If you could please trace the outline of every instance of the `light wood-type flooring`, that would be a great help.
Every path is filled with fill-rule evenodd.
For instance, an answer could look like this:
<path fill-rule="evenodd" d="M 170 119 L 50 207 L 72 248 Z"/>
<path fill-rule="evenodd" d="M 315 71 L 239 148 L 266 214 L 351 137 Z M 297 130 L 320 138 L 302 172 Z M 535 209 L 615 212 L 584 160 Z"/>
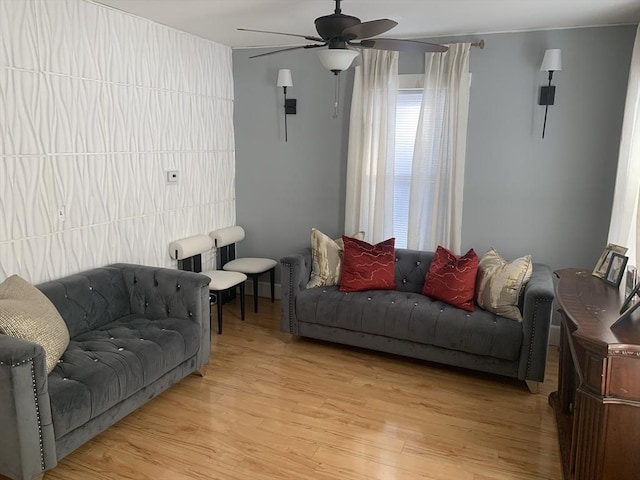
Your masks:
<path fill-rule="evenodd" d="M 130 479 L 218 479 L 249 480 L 294 479 L 347 480 L 394 479 L 465 480 L 561 480 L 557 432 L 547 396 L 557 385 L 557 348 L 551 347 L 546 379 L 539 394 L 530 394 L 524 383 L 365 350 L 297 338 L 279 332 L 279 303 L 260 298 L 259 315 L 252 312 L 252 299 L 247 299 L 247 319 L 241 323 L 237 305 L 225 305 L 224 334 L 212 336 L 212 359 L 203 378 L 191 375 L 62 460 L 58 467 L 45 475 L 45 480 Z"/>

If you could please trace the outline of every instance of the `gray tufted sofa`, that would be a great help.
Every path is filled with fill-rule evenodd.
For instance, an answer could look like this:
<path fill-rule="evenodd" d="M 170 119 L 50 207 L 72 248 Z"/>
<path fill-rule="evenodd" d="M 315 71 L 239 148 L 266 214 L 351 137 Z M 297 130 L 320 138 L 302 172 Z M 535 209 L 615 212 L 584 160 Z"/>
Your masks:
<path fill-rule="evenodd" d="M 554 290 L 551 270 L 546 265 L 534 264 L 533 274 L 523 293 L 520 306 L 524 319 L 522 323 L 502 317 L 476 307 L 474 312 L 467 312 L 420 294 L 434 253 L 401 249 L 396 249 L 395 290 L 383 290 L 348 293 L 340 292 L 337 286 L 329 287 L 305 288 L 311 273 L 311 249 L 281 258 L 282 274 L 281 279 L 282 295 L 281 330 L 296 335 L 362 347 L 425 360 L 507 376 L 526 381 L 532 392 L 544 378 Z"/>
<path fill-rule="evenodd" d="M 208 363 L 210 351 L 210 327 L 209 278 L 195 273 L 135 265 L 118 264 L 88 271 L 37 286 L 55 305 L 68 327 L 71 339 L 69 346 L 52 372 L 46 376 L 44 351 L 40 345 L 0 334 L 0 474 L 16 479 L 31 479 L 56 466 L 57 461 L 161 392 L 191 373 L 200 370 Z"/>

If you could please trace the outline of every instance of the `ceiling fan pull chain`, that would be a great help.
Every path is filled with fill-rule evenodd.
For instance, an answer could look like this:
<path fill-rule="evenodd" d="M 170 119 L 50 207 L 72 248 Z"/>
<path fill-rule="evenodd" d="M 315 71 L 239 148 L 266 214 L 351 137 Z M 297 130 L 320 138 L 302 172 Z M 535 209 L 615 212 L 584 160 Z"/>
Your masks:
<path fill-rule="evenodd" d="M 339 97 L 340 83 L 340 79 L 341 75 L 339 73 L 335 75 L 336 79 L 335 84 L 334 108 L 333 119 L 338 118 L 339 110 Z"/>

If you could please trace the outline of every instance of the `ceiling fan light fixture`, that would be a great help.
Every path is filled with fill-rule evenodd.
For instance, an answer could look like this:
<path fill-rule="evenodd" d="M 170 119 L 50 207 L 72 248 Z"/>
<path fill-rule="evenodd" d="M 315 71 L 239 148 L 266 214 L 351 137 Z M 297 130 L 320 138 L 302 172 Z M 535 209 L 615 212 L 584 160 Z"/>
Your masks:
<path fill-rule="evenodd" d="M 337 49 L 329 49 L 321 50 L 317 52 L 324 67 L 336 74 L 349 68 L 354 60 L 359 54 L 357 51 L 346 49 Z"/>

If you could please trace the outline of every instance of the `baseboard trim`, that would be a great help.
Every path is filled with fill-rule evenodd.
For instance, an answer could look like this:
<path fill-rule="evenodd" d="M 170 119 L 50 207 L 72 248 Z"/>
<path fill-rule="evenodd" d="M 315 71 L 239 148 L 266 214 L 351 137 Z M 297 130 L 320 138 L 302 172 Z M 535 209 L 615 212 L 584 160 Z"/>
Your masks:
<path fill-rule="evenodd" d="M 267 280 L 267 282 L 258 281 L 258 296 L 260 297 L 271 298 L 270 288 L 270 284 Z M 274 287 L 274 295 L 276 299 L 281 299 L 281 284 L 276 283 Z M 251 279 L 248 279 L 246 283 L 246 294 L 251 295 L 253 294 L 253 283 Z"/>

